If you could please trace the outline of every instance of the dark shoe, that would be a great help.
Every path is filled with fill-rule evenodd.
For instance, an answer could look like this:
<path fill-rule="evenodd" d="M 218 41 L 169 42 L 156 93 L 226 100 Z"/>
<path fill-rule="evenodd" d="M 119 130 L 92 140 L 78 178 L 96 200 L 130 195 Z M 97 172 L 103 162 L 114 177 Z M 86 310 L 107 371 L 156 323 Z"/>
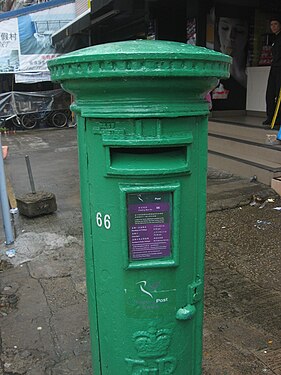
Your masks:
<path fill-rule="evenodd" d="M 264 125 L 262 126 L 266 129 L 275 130 L 279 130 L 280 126 L 279 124 L 274 125 L 273 129 L 271 126 L 271 124 L 268 125 Z"/>

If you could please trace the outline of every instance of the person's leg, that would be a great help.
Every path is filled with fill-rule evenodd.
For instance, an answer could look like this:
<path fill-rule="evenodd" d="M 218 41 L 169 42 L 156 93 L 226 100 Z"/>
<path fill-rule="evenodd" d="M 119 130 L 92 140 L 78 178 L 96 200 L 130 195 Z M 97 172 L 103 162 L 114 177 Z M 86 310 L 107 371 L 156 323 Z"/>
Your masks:
<path fill-rule="evenodd" d="M 266 108 L 267 118 L 264 124 L 270 124 L 273 116 L 274 114 L 275 107 L 276 87 L 276 82 L 274 69 L 271 68 L 268 79 L 266 94 Z"/>
<path fill-rule="evenodd" d="M 276 80 L 276 102 L 275 106 L 277 103 L 280 92 L 281 84 L 281 67 L 277 67 L 276 70 L 275 74 Z M 276 121 L 275 120 L 276 127 L 277 125 L 278 129 L 281 124 L 281 110 L 280 105 Z"/>

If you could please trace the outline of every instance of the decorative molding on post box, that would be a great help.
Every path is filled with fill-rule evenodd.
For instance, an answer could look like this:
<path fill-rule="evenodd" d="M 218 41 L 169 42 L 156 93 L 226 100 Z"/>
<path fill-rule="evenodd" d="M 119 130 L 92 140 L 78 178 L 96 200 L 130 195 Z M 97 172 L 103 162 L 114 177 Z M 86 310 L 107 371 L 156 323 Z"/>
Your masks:
<path fill-rule="evenodd" d="M 48 62 L 52 80 L 59 81 L 65 90 L 75 95 L 79 94 L 72 106 L 73 111 L 79 113 L 84 117 L 107 118 L 121 118 L 170 117 L 207 115 L 209 111 L 207 102 L 202 99 L 202 93 L 206 92 L 217 85 L 219 78 L 228 78 L 231 57 L 206 48 L 166 41 L 137 40 L 104 44 L 83 49 L 59 57 L 53 61 Z"/>

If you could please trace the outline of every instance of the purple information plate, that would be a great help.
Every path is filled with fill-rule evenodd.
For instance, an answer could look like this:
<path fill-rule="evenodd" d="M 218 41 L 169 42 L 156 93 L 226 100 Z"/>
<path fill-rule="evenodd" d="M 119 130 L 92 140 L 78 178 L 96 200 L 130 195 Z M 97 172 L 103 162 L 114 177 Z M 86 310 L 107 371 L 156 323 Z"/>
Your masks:
<path fill-rule="evenodd" d="M 171 211 L 172 193 L 162 192 L 158 193 L 150 193 L 128 194 L 127 199 L 128 226 L 130 259 L 133 260 L 156 259 L 169 257 L 171 254 Z"/>

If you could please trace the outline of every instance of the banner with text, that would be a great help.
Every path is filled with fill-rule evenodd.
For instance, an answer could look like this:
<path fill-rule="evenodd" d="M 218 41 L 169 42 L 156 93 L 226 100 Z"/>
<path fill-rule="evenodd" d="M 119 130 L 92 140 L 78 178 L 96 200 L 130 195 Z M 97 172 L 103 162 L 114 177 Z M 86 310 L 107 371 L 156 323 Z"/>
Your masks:
<path fill-rule="evenodd" d="M 23 15 L 16 18 L 12 18 L 8 20 L 4 20 L 0 22 L 1 33 L 0 34 L 0 73 L 14 73 L 39 72 L 48 71 L 47 65 L 47 61 L 67 51 L 58 51 L 53 47 L 51 38 L 52 34 L 60 29 L 75 18 L 75 4 L 71 3 L 65 5 Z"/>
<path fill-rule="evenodd" d="M 5 20 L 0 23 L 1 30 L 0 37 L 0 73 L 11 73 L 15 71 L 19 70 L 19 43 L 18 22 L 16 17 L 11 19 Z"/>

